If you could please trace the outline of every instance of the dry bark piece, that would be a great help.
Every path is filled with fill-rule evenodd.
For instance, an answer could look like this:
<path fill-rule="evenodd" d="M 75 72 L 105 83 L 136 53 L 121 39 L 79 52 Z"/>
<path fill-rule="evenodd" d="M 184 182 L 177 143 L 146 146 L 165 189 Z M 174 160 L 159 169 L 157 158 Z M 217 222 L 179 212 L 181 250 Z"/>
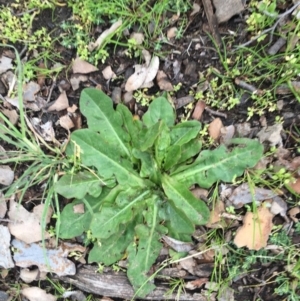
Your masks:
<path fill-rule="evenodd" d="M 252 250 L 259 250 L 267 245 L 267 241 L 271 232 L 273 225 L 272 220 L 274 216 L 266 206 L 263 205 L 256 210 L 258 211 L 254 213 L 250 212 L 247 212 L 243 220 L 243 226 L 238 229 L 234 240 L 235 245 L 240 248 L 242 247 L 246 247 Z"/>
<path fill-rule="evenodd" d="M 83 266 L 78 269 L 76 275 L 69 277 L 59 277 L 63 281 L 72 284 L 81 290 L 90 293 L 107 296 L 105 297 L 128 299 L 132 299 L 134 295 L 133 289 L 129 282 L 125 273 L 121 272 L 116 273 L 109 271 L 111 272 L 96 273 L 96 267 L 88 266 Z M 207 301 L 207 297 L 203 294 L 193 294 L 185 292 L 179 295 L 175 293 L 170 294 L 166 292 L 170 290 L 164 286 L 158 284 L 155 290 L 146 296 L 143 300 L 168 300 L 189 301 Z M 216 299 L 209 299 L 212 301 Z M 210 272 L 211 274 L 212 268 Z"/>
<path fill-rule="evenodd" d="M 208 129 L 209 136 L 213 139 L 216 140 L 220 137 L 221 131 L 221 129 L 223 126 L 222 122 L 220 118 L 216 118 L 209 124 Z"/>
<path fill-rule="evenodd" d="M 199 120 L 201 119 L 203 113 L 206 106 L 205 102 L 199 100 L 196 104 L 192 115 L 192 119 Z"/>

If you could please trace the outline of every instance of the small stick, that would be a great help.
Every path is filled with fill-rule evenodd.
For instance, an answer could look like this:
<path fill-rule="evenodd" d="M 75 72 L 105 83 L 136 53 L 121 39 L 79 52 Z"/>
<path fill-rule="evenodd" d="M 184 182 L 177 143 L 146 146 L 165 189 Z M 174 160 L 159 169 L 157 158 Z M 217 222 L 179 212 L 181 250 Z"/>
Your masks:
<path fill-rule="evenodd" d="M 49 93 L 47 99 L 46 103 L 47 102 L 48 104 L 50 100 L 52 95 L 53 90 L 56 85 L 56 81 L 54 80 L 50 88 Z"/>
<path fill-rule="evenodd" d="M 287 39 L 282 37 L 280 37 L 269 49 L 267 53 L 270 55 L 275 55 L 286 43 Z"/>
<path fill-rule="evenodd" d="M 254 86 L 249 84 L 244 81 L 241 80 L 237 78 L 235 80 L 235 84 L 242 88 L 243 89 L 244 89 L 251 92 L 252 93 L 262 94 L 262 91 L 258 89 Z"/>
<path fill-rule="evenodd" d="M 212 115 L 222 117 L 226 119 L 227 118 L 227 114 L 226 113 L 222 113 L 211 109 L 207 107 L 205 107 L 205 110 L 211 114 Z"/>

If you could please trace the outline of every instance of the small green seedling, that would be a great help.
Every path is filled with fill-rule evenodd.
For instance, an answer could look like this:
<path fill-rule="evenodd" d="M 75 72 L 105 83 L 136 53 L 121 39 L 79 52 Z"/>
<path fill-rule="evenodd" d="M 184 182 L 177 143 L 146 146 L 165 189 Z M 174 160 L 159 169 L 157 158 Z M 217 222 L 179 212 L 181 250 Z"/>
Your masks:
<path fill-rule="evenodd" d="M 87 119 L 88 128 L 73 132 L 66 150 L 67 157 L 72 157 L 76 151 L 84 169 L 67 173 L 59 179 L 55 186 L 56 192 L 69 199 L 76 198 L 63 209 L 59 234 L 60 238 L 73 238 L 89 231 L 96 240 L 89 254 L 89 262 L 101 262 L 108 266 L 127 256 L 128 263 L 127 274 L 138 296 L 145 296 L 155 288 L 154 284 L 149 282 L 148 272 L 156 260 L 163 246 L 159 239 L 165 234 L 182 241 L 190 242 L 196 225 L 202 225 L 208 222 L 210 213 L 207 204 L 193 195 L 189 189 L 193 184 L 208 189 L 217 181 L 231 182 L 235 176 L 240 176 L 246 168 L 254 166 L 262 156 L 263 146 L 257 141 L 246 139 L 233 139 L 231 145 L 227 147 L 223 145 L 216 149 L 200 151 L 202 146 L 199 133 L 202 125 L 196 120 L 175 124 L 175 111 L 166 98 L 160 97 L 153 100 L 141 120 L 135 120 L 127 107 L 121 104 L 114 109 L 112 100 L 102 92 L 93 88 L 83 89 L 80 99 L 81 112 Z"/>

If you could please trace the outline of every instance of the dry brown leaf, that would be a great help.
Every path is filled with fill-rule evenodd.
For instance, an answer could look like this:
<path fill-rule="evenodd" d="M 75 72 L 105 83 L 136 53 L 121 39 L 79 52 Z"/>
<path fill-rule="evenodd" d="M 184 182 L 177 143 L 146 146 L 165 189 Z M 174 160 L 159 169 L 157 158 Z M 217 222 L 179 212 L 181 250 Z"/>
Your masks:
<path fill-rule="evenodd" d="M 228 144 L 233 137 L 235 132 L 235 127 L 232 125 L 228 125 L 230 126 L 223 127 L 221 128 L 221 132 L 220 143 L 227 144 Z"/>
<path fill-rule="evenodd" d="M 67 96 L 66 91 L 63 91 L 57 99 L 52 105 L 48 107 L 47 111 L 49 112 L 54 111 L 60 111 L 68 108 L 69 106 L 69 104 Z"/>
<path fill-rule="evenodd" d="M 70 82 L 73 90 L 75 91 L 80 87 L 80 83 L 82 82 L 86 82 L 88 79 L 89 78 L 85 75 L 73 74 L 70 79 Z"/>
<path fill-rule="evenodd" d="M 44 63 L 45 62 L 40 62 L 38 66 L 39 70 L 38 68 L 37 75 L 37 81 L 40 87 L 44 86 L 46 77 L 45 74 L 46 73 L 41 71 L 43 70 L 47 71 L 47 69 Z"/>
<path fill-rule="evenodd" d="M 178 31 L 176 27 L 170 27 L 172 28 L 168 29 L 167 34 L 168 41 L 169 40 L 173 38 L 176 37 L 177 31 Z"/>
<path fill-rule="evenodd" d="M 59 122 L 61 126 L 62 127 L 67 130 L 69 130 L 74 127 L 74 124 L 72 120 L 68 115 L 63 115 L 65 116 L 60 117 Z"/>
<path fill-rule="evenodd" d="M 223 126 L 222 122 L 220 118 L 216 118 L 209 124 L 208 129 L 209 135 L 212 139 L 216 140 L 220 137 L 221 131 L 221 129 Z"/>
<path fill-rule="evenodd" d="M 21 294 L 25 297 L 30 301 L 56 301 L 57 299 L 56 297 L 51 294 L 47 294 L 46 291 L 45 291 L 38 287 L 28 287 L 21 290 Z"/>
<path fill-rule="evenodd" d="M 157 83 L 160 89 L 160 90 L 167 91 L 173 91 L 174 88 L 173 87 L 170 81 L 164 71 L 160 70 L 157 72 L 156 79 Z"/>
<path fill-rule="evenodd" d="M 19 118 L 18 114 L 17 114 L 16 110 L 9 110 L 4 108 L 1 110 L 4 115 L 9 118 L 9 121 L 14 125 L 16 124 Z"/>
<path fill-rule="evenodd" d="M 196 14 L 200 11 L 200 5 L 199 4 L 194 2 L 192 8 L 193 9 L 190 15 L 191 16 L 195 15 Z"/>
<path fill-rule="evenodd" d="M 33 242 L 37 242 L 42 240 L 42 238 L 46 239 L 49 238 L 49 234 L 45 231 L 45 234 L 42 233 L 41 224 L 42 217 L 45 206 L 46 205 L 42 204 L 35 206 L 32 213 L 28 212 L 25 208 L 12 200 L 10 200 L 10 209 L 8 213 L 9 218 L 11 221 L 8 225 L 9 230 L 12 235 L 21 240 L 29 244 Z M 52 214 L 52 210 L 50 207 L 47 209 L 46 224 L 50 223 L 49 222 Z"/>
<path fill-rule="evenodd" d="M 206 106 L 205 102 L 199 100 L 196 104 L 192 115 L 192 119 L 199 120 L 201 119 L 203 113 Z"/>
<path fill-rule="evenodd" d="M 297 216 L 300 212 L 300 207 L 298 206 L 299 207 L 295 207 L 289 210 L 288 213 L 288 214 L 292 220 L 296 223 L 299 222 L 299 218 L 298 220 Z"/>
<path fill-rule="evenodd" d="M 282 142 L 281 132 L 283 129 L 282 124 L 275 124 L 272 126 L 264 127 L 257 135 L 258 138 L 261 143 L 265 142 L 265 141 L 270 143 L 270 146 L 274 146 L 279 145 L 277 146 L 282 147 L 283 143 Z"/>
<path fill-rule="evenodd" d="M 81 214 L 85 213 L 84 206 L 85 205 L 81 203 L 81 204 L 74 205 L 73 208 L 73 212 L 77 214 L 81 213 L 79 214 Z"/>
<path fill-rule="evenodd" d="M 222 227 L 221 220 L 221 215 L 225 210 L 225 206 L 223 202 L 221 201 L 217 201 L 217 202 L 213 207 L 210 213 L 210 218 L 209 222 L 205 225 L 209 228 L 220 228 Z"/>
<path fill-rule="evenodd" d="M 244 10 L 244 6 L 241 0 L 225 0 L 227 1 L 221 0 L 213 0 L 213 3 L 216 10 L 215 14 L 219 23 L 222 23 L 227 21 L 233 16 L 240 13 Z"/>
<path fill-rule="evenodd" d="M 144 34 L 142 33 L 133 32 L 130 36 L 130 39 L 134 39 L 135 40 L 137 45 L 141 45 L 143 43 L 144 39 Z"/>
<path fill-rule="evenodd" d="M 116 77 L 116 75 L 113 71 L 111 67 L 112 66 L 108 66 L 106 67 L 102 70 L 102 74 L 105 79 L 108 80 L 109 80 Z"/>
<path fill-rule="evenodd" d="M 0 267 L 6 269 L 13 268 L 15 265 L 12 259 L 11 255 L 10 246 L 11 236 L 9 231 L 7 227 L 2 225 L 0 225 Z"/>
<path fill-rule="evenodd" d="M 300 178 L 297 178 L 293 183 L 289 183 L 288 186 L 292 191 L 298 194 L 300 194 Z"/>
<path fill-rule="evenodd" d="M 147 74 L 147 67 L 146 67 L 142 65 L 135 65 L 135 71 L 128 79 L 125 85 L 125 90 L 128 92 L 134 91 L 140 88 L 145 81 Z"/>
<path fill-rule="evenodd" d="M 201 278 L 191 281 L 186 282 L 185 287 L 185 288 L 190 290 L 194 290 L 201 287 L 201 286 L 209 281 L 209 279 L 207 278 Z"/>
<path fill-rule="evenodd" d="M 12 60 L 11 58 L 4 56 L 3 55 L 0 59 L 0 74 L 1 74 L 5 72 L 10 69 L 13 69 Z"/>
<path fill-rule="evenodd" d="M 7 209 L 7 205 L 6 201 L 2 192 L 0 190 L 0 218 L 4 218 L 5 214 L 6 216 Z"/>
<path fill-rule="evenodd" d="M 9 167 L 11 166 L 1 165 L 0 166 L 0 184 L 6 186 L 8 186 L 13 182 L 14 178 L 14 171 Z"/>
<path fill-rule="evenodd" d="M 194 275 L 194 268 L 196 265 L 196 263 L 194 259 L 195 258 L 189 257 L 188 258 L 182 259 L 179 263 L 182 268 L 186 270 L 191 274 Z"/>
<path fill-rule="evenodd" d="M 236 235 L 234 239 L 234 243 L 235 243 L 237 247 L 247 247 L 252 250 L 259 250 L 267 245 L 267 241 L 272 229 L 273 225 L 272 220 L 274 216 L 266 206 L 262 205 L 262 206 L 258 208 L 256 213 L 247 212 L 243 220 L 243 226 L 238 229 Z"/>
<path fill-rule="evenodd" d="M 86 74 L 91 73 L 99 70 L 98 69 L 93 65 L 85 61 L 78 57 L 74 60 L 74 61 L 72 65 L 73 74 L 74 73 Z"/>
<path fill-rule="evenodd" d="M 146 77 L 143 84 L 146 84 L 152 81 L 156 77 L 159 67 L 159 58 L 157 56 L 153 56 L 148 66 L 147 71 Z"/>

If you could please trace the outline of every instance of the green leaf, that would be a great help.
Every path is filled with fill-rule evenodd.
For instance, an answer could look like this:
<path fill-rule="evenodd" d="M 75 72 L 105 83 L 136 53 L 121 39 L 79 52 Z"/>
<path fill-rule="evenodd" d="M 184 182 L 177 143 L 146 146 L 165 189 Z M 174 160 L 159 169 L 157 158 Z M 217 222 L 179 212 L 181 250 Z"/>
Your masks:
<path fill-rule="evenodd" d="M 143 129 L 140 134 L 140 142 L 139 149 L 143 151 L 145 151 L 153 146 L 155 141 L 160 133 L 161 129 L 161 124 L 159 123 L 157 123 L 152 126 L 146 129 Z"/>
<path fill-rule="evenodd" d="M 93 248 L 90 250 L 88 260 L 89 263 L 95 262 L 99 263 L 101 262 L 106 265 L 110 265 L 116 262 L 122 258 L 126 249 L 134 236 L 134 230 L 133 223 L 127 225 L 125 231 L 121 231 L 104 240 L 103 239 L 99 240 L 95 243 Z"/>
<path fill-rule="evenodd" d="M 171 141 L 170 135 L 170 131 L 169 129 L 163 121 L 159 122 L 160 126 L 159 134 L 155 142 L 155 149 L 154 147 L 155 154 L 155 158 L 159 168 L 162 168 L 163 161 L 164 161 L 167 150 L 170 145 Z"/>
<path fill-rule="evenodd" d="M 142 180 L 134 170 L 132 162 L 121 156 L 117 149 L 106 143 L 106 142 L 100 134 L 96 133 L 89 129 L 82 129 L 71 134 L 71 140 L 73 143 L 69 144 L 65 152 L 71 157 L 75 152 L 73 147 L 80 148 L 80 158 L 83 165 L 96 167 L 100 176 L 106 179 L 115 176 L 117 180 L 120 184 L 125 184 L 135 186 L 143 186 L 144 184 Z"/>
<path fill-rule="evenodd" d="M 92 214 L 82 200 L 76 200 L 71 203 L 65 206 L 62 212 L 60 217 L 61 223 L 60 228 L 59 237 L 64 239 L 68 239 L 79 236 L 84 232 L 90 229 L 91 220 L 92 218 Z M 98 198 L 94 198 L 87 195 L 86 201 L 89 206 L 94 212 L 97 211 L 101 204 Z M 74 213 L 74 205 L 82 204 L 84 207 L 84 213 Z"/>
<path fill-rule="evenodd" d="M 231 182 L 234 177 L 242 175 L 245 169 L 255 166 L 262 156 L 263 152 L 263 146 L 257 141 L 244 138 L 239 139 L 233 139 L 231 144 L 240 144 L 231 151 L 230 151 L 223 145 L 217 149 L 210 151 L 208 150 L 202 151 L 193 164 L 182 167 L 178 169 L 171 175 L 173 179 L 189 187 L 195 183 L 204 188 L 208 188 L 217 181 Z"/>
<path fill-rule="evenodd" d="M 161 120 L 163 120 L 168 127 L 170 127 L 174 125 L 175 119 L 175 114 L 173 109 L 171 105 L 165 97 L 159 97 L 155 99 L 154 99 L 149 106 L 148 111 L 144 114 L 142 119 L 144 123 L 148 128 L 154 125 Z"/>
<path fill-rule="evenodd" d="M 182 123 L 180 123 L 173 127 L 170 133 L 171 137 L 171 144 L 179 145 L 183 145 L 187 143 L 193 139 L 197 137 L 201 128 L 201 123 L 195 120 L 191 121 L 187 121 Z"/>
<path fill-rule="evenodd" d="M 117 107 L 116 111 L 120 114 L 123 120 L 123 127 L 127 132 L 130 136 L 131 144 L 133 148 L 137 148 L 140 146 L 139 135 L 140 132 L 143 126 L 140 120 L 134 120 L 132 114 L 127 107 L 121 104 L 120 103 Z"/>
<path fill-rule="evenodd" d="M 101 239 L 106 239 L 115 234 L 119 232 L 120 225 L 125 225 L 130 222 L 133 218 L 133 209 L 134 205 L 138 202 L 142 202 L 149 195 L 149 191 L 144 191 L 146 192 L 137 195 L 132 201 L 127 204 L 122 208 L 117 207 L 110 204 L 104 204 L 100 210 L 100 212 L 95 213 L 92 219 L 91 223 L 90 228 L 94 237 Z"/>
<path fill-rule="evenodd" d="M 178 145 L 171 145 L 167 150 L 165 157 L 164 165 L 163 166 L 165 170 L 169 170 L 178 163 L 181 156 L 181 147 Z"/>
<path fill-rule="evenodd" d="M 137 246 L 136 243 L 131 243 L 127 249 L 128 255 L 128 264 L 127 275 L 129 280 L 133 286 L 137 294 L 137 297 L 144 297 L 148 294 L 155 288 L 154 284 L 149 283 L 149 277 L 147 274 L 154 263 L 160 252 L 162 245 L 159 241 L 160 235 L 156 232 L 155 227 L 156 222 L 154 220 L 152 229 L 144 225 L 139 225 L 135 227 L 135 233 L 139 240 Z"/>
<path fill-rule="evenodd" d="M 164 191 L 168 198 L 171 205 L 175 208 L 183 213 L 187 220 L 189 220 L 196 225 L 200 225 L 208 223 L 210 213 L 208 208 L 204 202 L 198 199 L 183 185 L 172 178 L 164 174 L 162 177 L 162 184 Z"/>
<path fill-rule="evenodd" d="M 99 132 L 103 136 L 103 140 L 107 141 L 114 147 L 118 149 L 120 153 L 124 156 L 130 157 L 130 153 L 128 143 L 130 138 L 127 132 L 122 129 L 123 121 L 121 115 L 113 109 L 113 103 L 111 99 L 106 94 L 99 90 L 94 88 L 87 88 L 82 91 L 80 98 L 80 108 L 82 113 L 87 119 L 89 129 L 95 132 Z"/>
<path fill-rule="evenodd" d="M 83 199 L 86 194 L 90 194 L 91 196 L 96 197 L 100 195 L 102 190 L 102 186 L 106 185 L 105 181 L 102 180 L 97 176 L 88 171 L 84 171 L 77 174 L 71 175 L 67 174 L 61 177 L 58 182 L 56 182 L 54 187 L 56 192 L 67 198 L 72 198 Z"/>

